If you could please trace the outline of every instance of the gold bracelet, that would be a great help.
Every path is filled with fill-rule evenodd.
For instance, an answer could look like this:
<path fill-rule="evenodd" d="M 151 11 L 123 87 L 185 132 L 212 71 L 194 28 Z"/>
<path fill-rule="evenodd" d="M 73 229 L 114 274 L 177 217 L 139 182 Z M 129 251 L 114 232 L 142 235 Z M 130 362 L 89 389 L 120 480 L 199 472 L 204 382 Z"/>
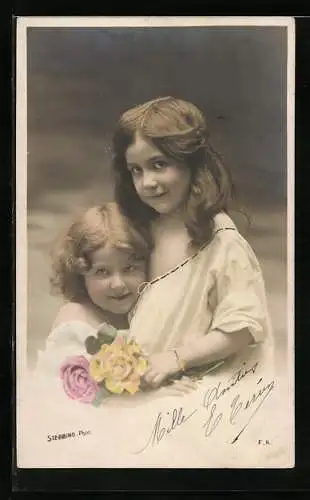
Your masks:
<path fill-rule="evenodd" d="M 173 351 L 175 354 L 177 362 L 179 368 L 181 372 L 185 371 L 186 366 L 185 363 L 180 357 L 176 349 L 173 349 Z"/>

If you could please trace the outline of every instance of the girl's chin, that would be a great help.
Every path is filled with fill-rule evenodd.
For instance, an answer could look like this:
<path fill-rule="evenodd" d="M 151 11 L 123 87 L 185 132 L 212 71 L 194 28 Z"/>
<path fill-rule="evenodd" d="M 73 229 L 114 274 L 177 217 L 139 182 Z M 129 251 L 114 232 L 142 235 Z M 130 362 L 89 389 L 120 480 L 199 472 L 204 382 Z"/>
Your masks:
<path fill-rule="evenodd" d="M 152 205 L 148 205 L 159 214 L 165 214 L 167 215 L 174 212 L 175 211 L 174 207 L 172 207 L 166 204 L 162 203 L 155 203 Z"/>
<path fill-rule="evenodd" d="M 113 314 L 128 314 L 131 309 L 133 305 L 133 303 L 129 302 L 126 303 L 113 306 L 113 310 L 110 309 Z"/>
<path fill-rule="evenodd" d="M 115 317 L 122 317 L 126 318 L 128 314 L 131 309 L 130 307 L 119 307 L 117 308 L 113 308 L 113 310 L 110 308 L 108 308 L 110 309 L 105 311 L 105 315 L 108 319 L 110 316 L 111 320 Z"/>
<path fill-rule="evenodd" d="M 102 304 L 97 306 L 106 314 L 109 315 L 109 314 L 116 315 L 127 315 L 133 306 L 133 305 L 135 301 L 131 299 L 132 300 L 127 300 L 121 301 L 118 303 L 110 303 L 112 302 Z"/>
<path fill-rule="evenodd" d="M 153 207 L 159 216 L 164 215 L 166 216 L 173 215 L 178 212 L 177 211 L 177 210 L 170 207 L 157 207 L 156 210 L 153 206 L 152 209 Z"/>

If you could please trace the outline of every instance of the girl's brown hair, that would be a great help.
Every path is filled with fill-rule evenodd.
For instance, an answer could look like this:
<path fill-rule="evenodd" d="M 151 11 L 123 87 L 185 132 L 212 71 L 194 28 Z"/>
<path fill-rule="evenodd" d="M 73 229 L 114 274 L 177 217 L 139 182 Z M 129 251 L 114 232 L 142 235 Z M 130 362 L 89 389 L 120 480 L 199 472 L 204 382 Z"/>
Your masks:
<path fill-rule="evenodd" d="M 115 131 L 113 141 L 113 164 L 116 178 L 115 193 L 116 199 L 125 215 L 136 224 L 148 229 L 150 221 L 158 216 L 156 212 L 141 201 L 134 187 L 131 174 L 127 168 L 125 154 L 128 147 L 133 143 L 136 133 L 139 133 L 150 140 L 164 155 L 183 163 L 190 169 L 192 176 L 191 186 L 185 209 L 185 223 L 193 244 L 200 245 L 209 241 L 212 234 L 214 215 L 221 211 L 228 211 L 229 205 L 234 197 L 234 189 L 230 173 L 224 165 L 219 154 L 215 152 L 210 143 L 209 136 L 209 131 L 202 113 L 195 105 L 189 102 L 171 97 L 165 97 L 156 99 L 135 107 L 125 112 L 121 117 Z"/>
<path fill-rule="evenodd" d="M 127 218 L 123 215 L 115 202 L 108 202 L 101 205 L 90 208 L 74 221 L 64 235 L 60 236 L 52 251 L 53 265 L 52 264 L 53 274 L 51 278 L 52 290 L 61 293 L 66 299 L 79 302 L 88 298 L 83 274 L 91 269 L 91 254 L 100 248 L 104 247 L 107 242 L 116 248 L 132 253 L 137 258 L 147 259 L 151 246 L 148 240 L 141 231 L 135 229 Z"/>

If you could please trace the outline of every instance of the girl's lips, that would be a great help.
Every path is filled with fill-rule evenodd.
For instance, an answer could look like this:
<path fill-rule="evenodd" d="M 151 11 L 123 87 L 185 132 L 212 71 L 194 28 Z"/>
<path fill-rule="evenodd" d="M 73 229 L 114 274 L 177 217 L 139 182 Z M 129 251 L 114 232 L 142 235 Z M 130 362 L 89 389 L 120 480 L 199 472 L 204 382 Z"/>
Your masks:
<path fill-rule="evenodd" d="M 160 198 L 166 195 L 168 193 L 166 192 L 163 193 L 151 196 L 145 197 L 145 199 L 149 199 L 151 200 Z"/>
<path fill-rule="evenodd" d="M 119 301 L 121 301 L 131 296 L 131 293 L 127 293 L 127 294 L 120 296 L 115 296 L 111 297 L 111 299 Z"/>

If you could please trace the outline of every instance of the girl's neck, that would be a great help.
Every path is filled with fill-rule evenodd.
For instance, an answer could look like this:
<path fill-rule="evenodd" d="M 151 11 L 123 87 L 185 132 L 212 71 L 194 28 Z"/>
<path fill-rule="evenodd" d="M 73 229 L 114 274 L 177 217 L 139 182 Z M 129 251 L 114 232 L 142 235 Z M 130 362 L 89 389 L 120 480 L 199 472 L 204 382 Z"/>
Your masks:
<path fill-rule="evenodd" d="M 129 325 L 128 323 L 128 319 L 127 315 L 116 314 L 109 312 L 103 311 L 107 323 L 111 324 L 113 326 L 117 329 L 127 329 Z"/>
<path fill-rule="evenodd" d="M 162 214 L 157 217 L 154 222 L 153 225 L 154 228 L 161 227 L 177 228 L 184 228 L 185 224 L 184 223 L 184 214 L 182 210 L 179 210 L 169 214 Z"/>
<path fill-rule="evenodd" d="M 122 315 L 123 314 L 115 314 L 108 311 L 104 311 L 89 300 L 89 301 L 85 302 L 84 306 L 88 313 L 90 321 L 95 324 L 99 326 L 100 323 L 107 322 L 113 326 L 117 329 L 124 329 L 128 328 L 128 319 L 126 314 Z"/>

